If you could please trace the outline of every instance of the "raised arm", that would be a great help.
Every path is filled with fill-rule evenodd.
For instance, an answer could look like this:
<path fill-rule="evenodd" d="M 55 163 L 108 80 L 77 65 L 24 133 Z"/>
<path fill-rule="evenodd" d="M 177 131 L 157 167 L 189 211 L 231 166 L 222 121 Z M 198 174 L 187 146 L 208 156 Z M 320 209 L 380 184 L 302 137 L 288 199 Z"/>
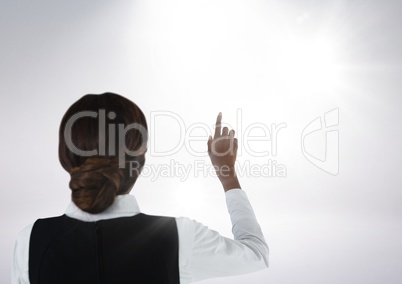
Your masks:
<path fill-rule="evenodd" d="M 214 138 L 210 137 L 208 141 L 208 152 L 225 192 L 226 203 L 231 220 L 234 239 L 227 238 L 196 221 L 186 218 L 178 218 L 177 222 L 179 234 L 179 245 L 181 253 L 179 259 L 183 283 L 210 278 L 243 274 L 263 269 L 268 267 L 268 247 L 251 205 L 245 191 L 241 190 L 234 166 L 236 160 L 237 146 L 237 140 L 234 136 L 234 131 L 224 127 L 221 132 L 221 124 L 222 114 L 219 113 L 217 120 Z"/>

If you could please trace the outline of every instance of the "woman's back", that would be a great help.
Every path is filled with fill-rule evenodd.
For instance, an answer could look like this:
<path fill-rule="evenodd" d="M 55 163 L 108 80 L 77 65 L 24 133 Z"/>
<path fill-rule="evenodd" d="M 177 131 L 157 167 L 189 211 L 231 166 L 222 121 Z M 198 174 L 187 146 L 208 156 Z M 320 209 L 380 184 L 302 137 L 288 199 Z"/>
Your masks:
<path fill-rule="evenodd" d="M 241 188 L 234 169 L 238 144 L 233 130 L 221 129 L 221 114 L 218 115 L 214 137 L 210 137 L 207 143 L 209 156 L 224 190 L 228 210 L 232 221 L 234 240 L 225 237 L 196 221 L 183 217 L 150 216 L 141 212 L 134 196 L 129 194 L 141 172 L 144 165 L 148 139 L 147 124 L 144 115 L 137 105 L 122 96 L 110 93 L 99 95 L 86 95 L 72 105 L 63 117 L 59 132 L 59 159 L 63 167 L 70 175 L 71 202 L 64 214 L 53 218 L 40 219 L 22 231 L 17 240 L 14 253 L 13 284 L 96 283 L 112 284 L 119 283 L 139 283 L 143 284 L 178 283 L 184 284 L 208 278 L 248 273 L 268 267 L 268 248 L 261 230 L 245 192 Z M 105 118 L 109 119 L 107 128 Z"/>
<path fill-rule="evenodd" d="M 174 218 L 158 216 L 151 216 L 140 213 L 134 216 L 116 218 L 91 222 L 85 222 L 64 215 L 57 217 L 42 219 L 35 222 L 31 234 L 29 257 L 29 277 L 32 284 L 40 283 L 45 284 L 63 283 L 67 284 L 110 283 L 132 283 L 134 278 L 136 283 L 179 283 L 178 256 L 178 237 L 176 223 Z"/>

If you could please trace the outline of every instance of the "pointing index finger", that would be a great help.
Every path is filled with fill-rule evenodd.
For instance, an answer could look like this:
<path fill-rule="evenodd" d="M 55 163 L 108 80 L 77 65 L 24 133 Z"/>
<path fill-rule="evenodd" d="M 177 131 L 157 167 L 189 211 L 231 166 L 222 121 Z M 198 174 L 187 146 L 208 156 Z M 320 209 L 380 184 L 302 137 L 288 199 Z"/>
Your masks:
<path fill-rule="evenodd" d="M 216 138 L 220 136 L 221 134 L 221 126 L 222 114 L 220 111 L 217 117 L 215 131 L 214 138 Z"/>

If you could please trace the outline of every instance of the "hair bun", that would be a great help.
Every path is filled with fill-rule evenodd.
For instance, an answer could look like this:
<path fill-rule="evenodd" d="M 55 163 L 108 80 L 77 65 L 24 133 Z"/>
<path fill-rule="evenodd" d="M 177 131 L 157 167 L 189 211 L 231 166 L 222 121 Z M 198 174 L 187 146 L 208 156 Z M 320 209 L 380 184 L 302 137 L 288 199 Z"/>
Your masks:
<path fill-rule="evenodd" d="M 89 213 L 96 214 L 101 212 L 108 208 L 113 202 L 122 182 L 124 175 L 122 171 L 118 166 L 118 161 L 115 159 L 111 159 L 104 157 L 94 156 L 86 159 L 84 163 L 81 166 L 73 168 L 70 173 L 71 175 L 71 179 L 69 185 L 72 191 L 72 200 L 80 209 Z"/>

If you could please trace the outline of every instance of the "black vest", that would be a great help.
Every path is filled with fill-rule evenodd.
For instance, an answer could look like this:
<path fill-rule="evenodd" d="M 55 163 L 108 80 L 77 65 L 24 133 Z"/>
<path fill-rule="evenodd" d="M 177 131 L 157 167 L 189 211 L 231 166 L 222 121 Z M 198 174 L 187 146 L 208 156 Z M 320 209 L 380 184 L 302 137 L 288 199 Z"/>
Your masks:
<path fill-rule="evenodd" d="M 131 217 L 123 217 L 93 222 L 86 222 L 71 218 L 65 215 L 57 217 L 36 220 L 33 227 L 30 240 L 29 255 L 29 276 L 31 284 L 123 284 L 127 283 L 150 284 L 179 284 L 178 253 L 178 236 L 175 218 L 171 217 L 153 216 L 140 213 Z"/>

